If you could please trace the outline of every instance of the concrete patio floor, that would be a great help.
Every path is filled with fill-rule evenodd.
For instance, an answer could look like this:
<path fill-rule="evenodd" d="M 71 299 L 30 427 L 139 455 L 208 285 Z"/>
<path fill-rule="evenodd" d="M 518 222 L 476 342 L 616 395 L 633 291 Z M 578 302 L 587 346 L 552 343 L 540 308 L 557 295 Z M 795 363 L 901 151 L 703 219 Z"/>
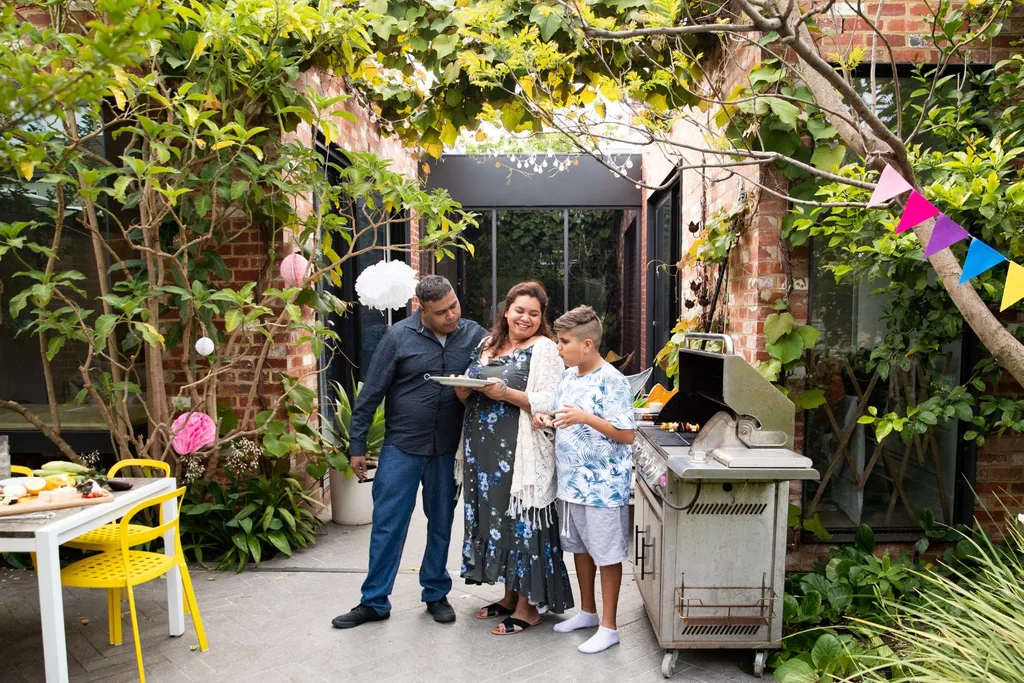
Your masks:
<path fill-rule="evenodd" d="M 543 625 L 513 637 L 493 637 L 489 632 L 492 622 L 473 619 L 473 612 L 502 594 L 499 587 L 467 586 L 457 578 L 462 534 L 461 522 L 456 522 L 448 565 L 455 579 L 450 599 L 459 617 L 453 625 L 434 624 L 420 601 L 417 568 L 425 541 L 425 519 L 416 512 L 392 598 L 392 618 L 346 631 L 332 629 L 330 619 L 357 604 L 367 561 L 369 527 L 341 527 L 329 523 L 316 546 L 291 558 L 279 557 L 241 574 L 191 569 L 210 648 L 200 653 L 188 617 L 184 637 L 171 639 L 167 634 L 166 593 L 160 580 L 139 588 L 136 593 L 147 678 L 151 683 L 197 681 L 239 682 L 408 681 L 412 683 L 440 681 L 588 682 L 661 682 L 661 655 L 628 566 L 618 613 L 622 643 L 598 655 L 581 655 L 575 648 L 592 633 L 555 634 L 550 627 L 560 618 L 549 615 Z M 105 594 L 98 590 L 64 589 L 64 606 L 71 683 L 135 681 L 137 676 L 130 623 L 125 605 L 123 646 L 108 645 Z M 42 651 L 36 581 L 31 572 L 0 569 L 0 680 L 11 683 L 43 681 Z M 681 654 L 673 680 L 682 683 L 725 683 L 756 679 L 741 672 L 740 661 L 752 659 L 749 651 L 690 651 Z"/>

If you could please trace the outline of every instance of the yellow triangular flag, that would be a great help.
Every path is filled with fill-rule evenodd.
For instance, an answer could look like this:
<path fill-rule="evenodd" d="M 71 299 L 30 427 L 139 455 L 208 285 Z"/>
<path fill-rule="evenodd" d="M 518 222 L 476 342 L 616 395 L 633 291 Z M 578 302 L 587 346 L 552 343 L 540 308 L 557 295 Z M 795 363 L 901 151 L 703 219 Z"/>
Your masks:
<path fill-rule="evenodd" d="M 1000 311 L 1002 311 L 1008 308 L 1024 297 L 1024 267 L 1014 262 L 1010 262 L 1008 274 L 1005 282 Z"/>

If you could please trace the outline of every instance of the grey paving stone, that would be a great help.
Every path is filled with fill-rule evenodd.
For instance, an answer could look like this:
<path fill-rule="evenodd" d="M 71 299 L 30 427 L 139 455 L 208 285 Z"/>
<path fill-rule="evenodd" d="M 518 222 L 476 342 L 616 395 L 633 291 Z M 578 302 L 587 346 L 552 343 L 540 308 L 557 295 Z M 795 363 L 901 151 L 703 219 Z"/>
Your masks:
<path fill-rule="evenodd" d="M 357 604 L 367 565 L 369 527 L 347 528 L 330 525 L 315 547 L 262 563 L 260 570 L 236 574 L 194 567 L 191 573 L 211 648 L 200 653 L 190 618 L 182 638 L 169 638 L 164 581 L 155 581 L 137 588 L 136 595 L 143 654 L 150 683 L 186 683 L 190 681 L 340 683 L 364 681 L 400 681 L 407 683 L 514 681 L 598 683 L 628 681 L 656 683 L 663 680 L 660 669 L 662 653 L 647 619 L 634 582 L 627 571 L 618 607 L 621 644 L 597 655 L 582 655 L 575 649 L 592 631 L 556 635 L 550 628 L 572 613 L 546 616 L 543 624 L 517 636 L 497 637 L 489 632 L 498 620 L 476 620 L 475 611 L 502 596 L 502 586 L 465 586 L 458 577 L 462 529 L 457 521 L 448 563 L 454 586 L 449 598 L 458 616 L 455 624 L 435 624 L 422 606 L 418 575 L 426 531 L 425 519 L 419 511 L 414 517 L 392 597 L 393 609 L 390 620 L 347 630 L 332 629 L 330 620 Z M 67 589 L 64 597 L 71 683 L 135 681 L 137 675 L 127 603 L 122 604 L 124 644 L 113 648 L 107 641 L 106 604 L 102 591 Z M 10 664 L 3 680 L 24 683 L 43 681 L 39 612 L 35 578 L 31 572 L 0 570 L 0 660 Z M 681 654 L 673 683 L 734 683 L 751 679 L 739 669 L 739 661 L 752 653 L 732 651 L 692 651 Z"/>

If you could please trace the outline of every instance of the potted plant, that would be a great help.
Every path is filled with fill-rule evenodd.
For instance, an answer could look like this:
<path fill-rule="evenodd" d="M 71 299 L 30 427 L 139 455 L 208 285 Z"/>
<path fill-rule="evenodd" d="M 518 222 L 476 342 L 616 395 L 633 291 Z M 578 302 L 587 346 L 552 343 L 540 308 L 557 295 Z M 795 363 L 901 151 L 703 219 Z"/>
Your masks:
<path fill-rule="evenodd" d="M 373 505 L 371 484 L 384 438 L 385 419 L 383 402 L 377 407 L 367 439 L 367 480 L 360 483 L 349 464 L 348 454 L 352 408 L 363 386 L 361 382 L 357 384 L 350 401 L 347 391 L 338 381 L 331 381 L 331 387 L 335 395 L 333 419 L 322 426 L 329 445 L 325 444 L 324 456 L 330 466 L 330 488 L 333 523 L 345 525 L 363 525 L 371 522 Z"/>

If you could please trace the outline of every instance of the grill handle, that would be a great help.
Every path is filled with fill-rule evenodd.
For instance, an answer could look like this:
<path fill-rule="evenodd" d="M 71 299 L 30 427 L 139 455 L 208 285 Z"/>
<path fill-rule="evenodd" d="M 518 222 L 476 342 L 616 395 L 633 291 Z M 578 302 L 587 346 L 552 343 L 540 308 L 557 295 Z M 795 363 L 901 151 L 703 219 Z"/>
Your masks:
<path fill-rule="evenodd" d="M 724 351 L 721 355 L 734 355 L 733 339 L 728 334 L 706 333 L 699 333 L 685 332 L 681 341 L 680 346 L 686 349 L 688 340 L 697 340 L 702 342 L 713 341 L 722 342 Z M 705 343 L 702 343 L 700 350 L 710 353 L 712 352 L 706 350 Z"/>
<path fill-rule="evenodd" d="M 655 541 L 647 542 L 646 538 L 650 531 L 649 527 L 644 531 L 645 539 L 643 542 L 644 553 L 643 554 L 641 566 L 641 579 L 648 575 L 653 576 L 654 574 L 654 569 L 647 573 L 646 566 L 648 558 L 647 550 L 655 551 Z M 650 559 L 655 560 L 652 556 Z"/>

